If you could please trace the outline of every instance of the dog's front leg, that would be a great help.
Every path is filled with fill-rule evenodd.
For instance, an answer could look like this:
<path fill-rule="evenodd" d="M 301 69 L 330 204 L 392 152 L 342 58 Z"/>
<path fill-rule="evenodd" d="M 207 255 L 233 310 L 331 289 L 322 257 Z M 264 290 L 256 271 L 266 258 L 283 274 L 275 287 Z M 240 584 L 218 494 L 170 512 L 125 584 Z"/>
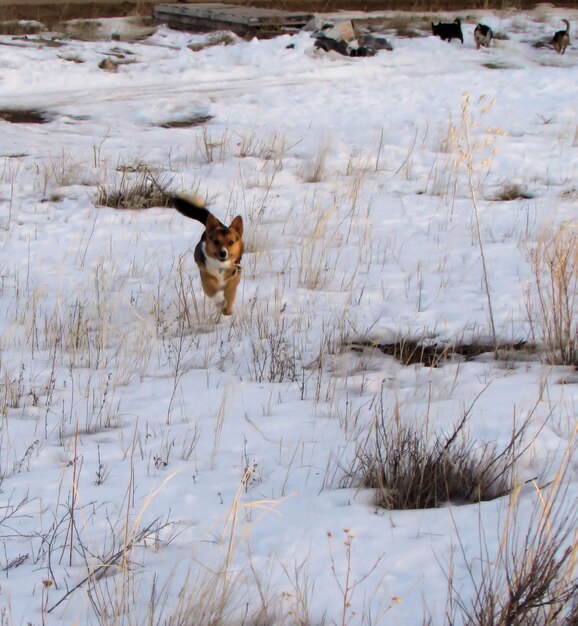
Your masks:
<path fill-rule="evenodd" d="M 232 315 L 232 308 L 236 295 L 237 288 L 239 284 L 240 280 L 240 275 L 237 271 L 237 274 L 229 280 L 225 288 L 223 293 L 224 297 L 224 304 L 222 312 L 225 315 Z"/>
<path fill-rule="evenodd" d="M 222 287 L 214 276 L 207 272 L 201 271 L 200 273 L 201 281 L 204 293 L 218 312 L 220 315 L 225 305 L 225 299 Z"/>

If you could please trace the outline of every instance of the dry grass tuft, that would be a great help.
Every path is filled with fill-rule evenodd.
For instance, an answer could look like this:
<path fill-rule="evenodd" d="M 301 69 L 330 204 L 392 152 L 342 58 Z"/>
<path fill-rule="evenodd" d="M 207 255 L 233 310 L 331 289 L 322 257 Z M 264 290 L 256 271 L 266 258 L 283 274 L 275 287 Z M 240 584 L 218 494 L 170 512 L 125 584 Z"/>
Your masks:
<path fill-rule="evenodd" d="M 4 21 L 0 21 L 0 35 L 21 36 L 38 34 L 47 28 L 40 22 L 33 20 L 6 20 Z"/>
<path fill-rule="evenodd" d="M 496 201 L 512 201 L 522 199 L 532 199 L 535 195 L 525 189 L 521 185 L 514 183 L 506 183 L 492 199 Z"/>
<path fill-rule="evenodd" d="M 394 415 L 386 415 L 383 406 L 378 407 L 372 427 L 366 440 L 359 444 L 352 467 L 343 481 L 344 486 L 358 486 L 375 490 L 375 504 L 386 509 L 421 509 L 438 507 L 449 502 L 460 503 L 472 503 L 494 499 L 509 493 L 512 489 L 513 469 L 516 461 L 527 446 L 522 445 L 528 422 L 513 430 L 509 443 L 501 451 L 491 444 L 482 444 L 467 435 L 467 426 L 473 404 L 464 414 L 461 420 L 448 434 L 436 433 L 430 436 L 427 418 L 420 427 L 413 426 L 402 419 L 396 410 Z"/>
<path fill-rule="evenodd" d="M 224 161 L 228 152 L 228 146 L 229 142 L 228 131 L 226 130 L 218 137 L 203 123 L 201 133 L 196 138 L 197 149 L 203 163 L 225 162 Z"/>
<path fill-rule="evenodd" d="M 565 365 L 578 365 L 578 234 L 575 224 L 565 223 L 556 228 L 543 231 L 535 245 L 526 252 L 532 270 L 533 282 L 527 297 L 526 307 L 532 335 L 541 340 L 546 352 L 548 363 Z"/>
<path fill-rule="evenodd" d="M 576 515 L 576 501 L 567 490 L 567 471 L 570 459 L 575 450 L 575 436 L 567 448 L 565 459 L 555 478 L 545 490 L 536 487 L 538 494 L 537 503 L 528 522 L 521 523 L 517 515 L 517 498 L 512 499 L 497 554 L 489 554 L 483 531 L 480 529 L 482 555 L 472 563 L 468 564 L 468 577 L 473 585 L 474 597 L 467 600 L 457 589 L 450 574 L 450 595 L 448 623 L 459 623 L 469 626 L 574 626 L 578 618 L 578 580 L 576 576 L 576 560 L 577 552 L 576 529 L 578 522 Z"/>
<path fill-rule="evenodd" d="M 50 122 L 54 116 L 46 112 L 35 109 L 13 108 L 4 108 L 0 110 L 0 119 L 15 124 L 44 124 Z"/>
<path fill-rule="evenodd" d="M 394 30 L 398 37 L 411 38 L 423 37 L 425 32 L 430 32 L 431 26 L 429 16 L 422 16 L 411 13 L 398 13 L 385 20 L 384 24 L 384 28 L 388 30 Z"/>
<path fill-rule="evenodd" d="M 327 170 L 327 160 L 330 149 L 330 143 L 327 139 L 320 144 L 317 152 L 313 158 L 305 165 L 303 172 L 303 181 L 310 183 L 318 183 L 323 181 Z"/>
<path fill-rule="evenodd" d="M 100 185 L 96 201 L 97 205 L 119 209 L 140 210 L 155 207 L 172 207 L 171 199 L 174 194 L 171 188 L 174 177 L 154 170 L 145 164 L 140 163 L 138 167 L 119 167 L 120 175 L 119 179 L 114 186 Z"/>

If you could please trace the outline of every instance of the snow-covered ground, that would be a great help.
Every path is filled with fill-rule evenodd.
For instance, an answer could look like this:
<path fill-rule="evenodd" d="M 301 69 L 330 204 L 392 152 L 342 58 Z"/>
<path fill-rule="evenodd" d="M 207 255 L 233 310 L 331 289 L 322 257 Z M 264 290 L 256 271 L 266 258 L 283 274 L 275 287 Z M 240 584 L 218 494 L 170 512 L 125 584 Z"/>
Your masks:
<path fill-rule="evenodd" d="M 532 334 L 527 305 L 536 295 L 530 252 L 566 222 L 569 233 L 577 224 L 578 52 L 571 45 L 563 56 L 532 43 L 550 38 L 565 16 L 575 25 L 576 13 L 543 8 L 533 13 L 469 13 L 463 24 L 465 43 L 445 43 L 424 31 L 420 37 L 400 38 L 385 30 L 394 49 L 365 59 L 315 51 L 309 32 L 192 50 L 187 45 L 208 38 L 162 28 L 141 42 L 65 40 L 63 47 L 37 46 L 35 41 L 0 37 L 0 108 L 33 109 L 51 115 L 47 124 L 0 123 L 0 301 L 2 309 L 0 355 L 0 555 L 2 624 L 208 624 L 222 610 L 224 624 L 421 624 L 428 614 L 434 625 L 444 624 L 450 574 L 465 603 L 472 597 L 479 564 L 496 563 L 504 526 L 515 516 L 522 536 L 573 443 L 578 402 L 578 373 L 570 366 L 550 366 L 544 352 L 450 360 L 435 368 L 414 364 L 406 366 L 377 350 L 351 351 L 350 341 L 392 342 L 400 338 L 441 342 L 492 342 L 492 320 L 499 342 L 540 342 L 539 315 Z M 377 509 L 369 491 L 343 485 L 356 453 L 368 447 L 375 420 L 397 420 L 433 434 L 448 432 L 470 410 L 467 431 L 471 441 L 506 446 L 514 428 L 527 420 L 526 449 L 516 463 L 514 498 L 404 511 Z M 167 207 L 136 211 L 98 207 L 99 191 L 125 187 L 144 172 L 174 192 L 198 193 L 223 222 L 242 214 L 247 228 L 242 281 L 232 317 L 217 319 L 203 296 L 192 253 L 202 227 Z M 476 50 L 472 34 L 478 18 L 501 35 L 488 50 Z M 577 501 L 576 465 L 571 461 L 564 478 L 566 491 L 556 506 Z M 200 116 L 212 116 L 204 126 L 165 127 Z M 98 68 L 105 57 L 121 62 L 115 73 Z"/>

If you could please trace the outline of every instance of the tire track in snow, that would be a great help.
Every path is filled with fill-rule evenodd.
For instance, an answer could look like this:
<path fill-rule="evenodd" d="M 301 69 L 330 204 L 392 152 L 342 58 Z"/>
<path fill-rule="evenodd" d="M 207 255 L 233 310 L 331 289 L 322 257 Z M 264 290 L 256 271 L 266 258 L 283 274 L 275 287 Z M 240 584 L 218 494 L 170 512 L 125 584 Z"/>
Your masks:
<path fill-rule="evenodd" d="M 96 86 L 90 89 L 79 90 L 75 87 L 43 90 L 41 84 L 39 89 L 30 90 L 25 93 L 4 96 L 1 100 L 4 106 L 28 99 L 33 96 L 36 108 L 43 107 L 66 108 L 73 102 L 75 109 L 80 109 L 84 106 L 104 105 L 108 103 L 138 101 L 144 98 L 157 98 L 161 100 L 183 95 L 198 96 L 226 95 L 235 96 L 277 89 L 304 85 L 332 83 L 336 80 L 344 80 L 344 69 L 350 67 L 354 69 L 356 78 L 360 78 L 363 67 L 352 62 L 335 62 L 329 67 L 325 66 L 317 68 L 310 73 L 303 75 L 231 78 L 226 80 L 191 82 L 183 83 L 183 79 L 166 81 L 161 84 L 155 83 L 142 83 L 129 87 L 125 85 L 113 86 Z M 378 69 L 373 65 L 371 69 Z"/>

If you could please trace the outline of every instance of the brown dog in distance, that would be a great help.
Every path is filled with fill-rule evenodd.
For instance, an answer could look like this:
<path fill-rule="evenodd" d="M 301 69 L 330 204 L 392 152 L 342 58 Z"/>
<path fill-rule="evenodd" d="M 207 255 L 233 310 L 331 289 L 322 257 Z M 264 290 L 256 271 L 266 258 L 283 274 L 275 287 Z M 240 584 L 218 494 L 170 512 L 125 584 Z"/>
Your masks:
<path fill-rule="evenodd" d="M 553 35 L 552 43 L 556 51 L 560 54 L 564 54 L 566 49 L 570 42 L 570 24 L 568 20 L 564 19 L 562 20 L 565 24 L 567 29 L 558 31 Z"/>

